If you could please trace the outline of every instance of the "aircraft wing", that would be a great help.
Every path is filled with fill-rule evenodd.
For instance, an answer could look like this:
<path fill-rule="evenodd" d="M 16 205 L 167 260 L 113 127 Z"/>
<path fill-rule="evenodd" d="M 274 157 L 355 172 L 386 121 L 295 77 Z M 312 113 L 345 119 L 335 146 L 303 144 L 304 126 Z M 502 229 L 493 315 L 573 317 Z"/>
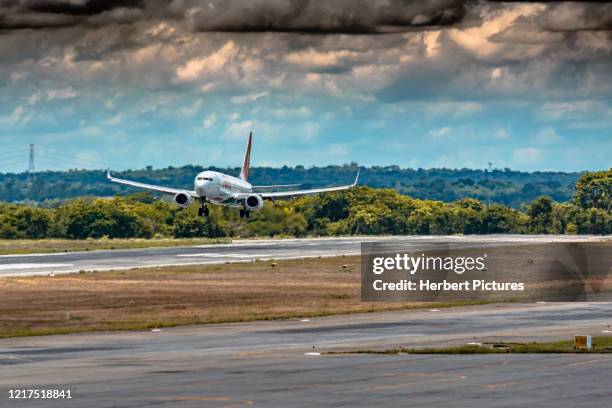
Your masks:
<path fill-rule="evenodd" d="M 299 186 L 301 184 L 281 184 L 279 185 L 268 185 L 252 186 L 253 191 L 254 190 L 267 190 L 281 188 L 286 188 Z"/>
<path fill-rule="evenodd" d="M 358 180 L 359 176 L 359 169 L 358 171 L 355 180 L 352 184 L 348 185 L 331 187 L 311 189 L 301 190 L 289 191 L 262 193 L 257 193 L 264 199 L 272 200 L 287 199 L 305 195 L 310 195 L 329 192 L 345 190 L 349 189 L 357 185 Z"/>
<path fill-rule="evenodd" d="M 116 183 L 144 189 L 159 192 L 166 194 L 173 195 L 180 193 L 186 193 L 190 194 L 194 198 L 199 198 L 195 191 L 189 191 L 185 190 L 153 185 L 143 183 L 134 181 L 121 179 L 113 177 L 109 170 L 107 173 L 107 179 L 111 181 Z"/>

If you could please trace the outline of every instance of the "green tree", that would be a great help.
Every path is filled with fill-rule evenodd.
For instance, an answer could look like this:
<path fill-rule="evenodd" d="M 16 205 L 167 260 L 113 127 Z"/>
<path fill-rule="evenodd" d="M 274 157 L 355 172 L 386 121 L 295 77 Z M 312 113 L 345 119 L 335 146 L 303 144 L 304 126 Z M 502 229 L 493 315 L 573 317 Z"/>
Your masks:
<path fill-rule="evenodd" d="M 577 232 L 580 234 L 599 234 L 603 235 L 612 233 L 612 214 L 608 211 L 597 208 L 590 208 L 590 209 L 577 212 L 575 220 L 576 219 Z"/>
<path fill-rule="evenodd" d="M 432 222 L 433 214 L 433 209 L 428 205 L 422 205 L 424 206 L 419 206 L 412 212 L 408 218 L 409 229 L 411 234 L 424 235 L 430 235 L 430 226 Z"/>
<path fill-rule="evenodd" d="M 574 197 L 574 203 L 583 209 L 597 208 L 608 211 L 612 211 L 612 169 L 596 172 L 588 172 L 582 175 L 576 183 Z"/>
<path fill-rule="evenodd" d="M 223 231 L 219 226 L 214 216 L 208 217 L 200 217 L 192 211 L 187 209 L 179 212 L 173 220 L 173 229 L 172 229 L 174 237 L 181 238 L 210 237 L 220 237 L 224 235 Z"/>
<path fill-rule="evenodd" d="M 269 204 L 260 210 L 251 214 L 251 219 L 243 221 L 248 236 L 302 236 L 306 234 L 308 224 L 304 215 L 298 211 L 289 203 Z"/>
<path fill-rule="evenodd" d="M 34 207 L 30 207 L 22 205 L 3 205 L 0 209 L 0 237 L 7 239 L 27 238 L 32 239 L 38 239 L 47 237 L 51 220 L 49 215 L 50 211 Z"/>
<path fill-rule="evenodd" d="M 553 203 L 553 220 L 552 231 L 556 234 L 576 234 L 577 230 L 575 219 L 576 214 L 580 209 L 571 203 Z"/>
<path fill-rule="evenodd" d="M 523 222 L 516 211 L 500 205 L 495 204 L 487 207 L 483 220 L 483 225 L 485 233 L 489 234 L 510 233 L 522 233 L 522 226 Z"/>
<path fill-rule="evenodd" d="M 139 218 L 128 210 L 120 199 L 109 200 L 99 199 L 79 199 L 71 202 L 67 205 L 60 208 L 62 228 L 61 229 L 66 237 L 76 239 L 109 237 L 107 238 L 126 238 L 138 236 L 138 231 L 142 231 L 143 227 Z"/>
<path fill-rule="evenodd" d="M 541 196 L 532 202 L 528 207 L 527 214 L 529 217 L 529 228 L 530 232 L 538 234 L 547 234 L 553 232 L 553 202 L 549 197 Z"/>

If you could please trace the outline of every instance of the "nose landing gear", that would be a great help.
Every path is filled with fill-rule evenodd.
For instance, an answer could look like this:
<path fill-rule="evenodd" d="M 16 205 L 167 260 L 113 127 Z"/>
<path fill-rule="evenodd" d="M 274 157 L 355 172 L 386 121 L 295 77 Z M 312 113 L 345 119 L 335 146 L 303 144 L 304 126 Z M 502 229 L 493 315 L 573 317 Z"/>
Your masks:
<path fill-rule="evenodd" d="M 245 209 L 241 209 L 240 212 L 240 218 L 249 218 L 250 216 L 250 211 Z"/>
<path fill-rule="evenodd" d="M 202 217 L 203 216 L 208 217 L 209 215 L 209 210 L 208 208 L 204 203 L 201 208 L 198 209 L 198 216 Z"/>

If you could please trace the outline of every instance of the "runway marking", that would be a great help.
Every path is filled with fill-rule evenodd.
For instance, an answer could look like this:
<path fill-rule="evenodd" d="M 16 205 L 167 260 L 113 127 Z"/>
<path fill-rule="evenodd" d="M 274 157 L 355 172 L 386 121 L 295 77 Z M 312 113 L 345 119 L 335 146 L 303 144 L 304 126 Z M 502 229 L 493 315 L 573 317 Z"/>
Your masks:
<path fill-rule="evenodd" d="M 233 403 L 230 405 L 225 405 L 218 407 L 221 408 L 229 408 L 240 407 L 244 405 L 249 405 L 249 406 L 254 404 L 254 401 L 250 400 L 243 400 L 239 401 L 235 402 L 237 403 Z"/>
<path fill-rule="evenodd" d="M 429 377 L 448 378 L 448 374 L 444 373 L 424 372 L 399 372 L 397 373 L 385 373 L 384 372 L 383 377 Z"/>
<path fill-rule="evenodd" d="M 516 380 L 514 381 L 510 381 L 506 382 L 496 383 L 486 385 L 486 388 L 491 389 L 495 389 L 499 387 L 502 387 L 511 386 L 527 382 L 527 380 Z"/>
<path fill-rule="evenodd" d="M 249 258 L 256 257 L 271 256 L 268 254 L 243 254 L 231 253 L 227 254 L 215 253 L 201 253 L 197 254 L 180 254 L 176 257 L 201 257 L 222 258 L 226 257 L 237 258 Z"/>
<path fill-rule="evenodd" d="M 611 360 L 609 359 L 593 359 L 595 360 L 590 360 L 572 363 L 564 365 L 559 365 L 559 367 L 574 367 L 591 364 L 598 363 L 604 361 L 608 362 Z"/>
<path fill-rule="evenodd" d="M 377 386 L 364 388 L 356 390 L 353 390 L 353 392 L 364 392 L 384 390 L 416 385 L 427 384 L 442 382 L 447 382 L 451 381 L 464 380 L 467 376 L 462 375 L 458 376 L 446 378 L 431 379 L 420 381 L 416 381 Z"/>
<path fill-rule="evenodd" d="M 205 253 L 200 254 L 183 254 L 177 255 L 177 257 L 184 258 L 242 258 L 246 259 L 249 258 L 254 259 L 262 257 L 270 258 L 270 254 L 239 254 Z M 304 258 L 304 255 L 302 255 L 298 252 L 289 252 L 282 254 L 282 253 L 277 256 L 272 255 L 273 259 L 282 259 L 282 257 L 288 257 L 290 256 L 298 258 Z"/>
<path fill-rule="evenodd" d="M 28 254 L 30 253 L 18 254 L 14 254 L 0 255 L 0 259 L 5 258 L 9 258 L 30 257 L 37 257 L 58 256 L 62 256 L 71 254 L 76 252 L 77 251 L 73 252 L 63 252 L 41 253 L 36 253 Z"/>
<path fill-rule="evenodd" d="M 0 265 L 0 270 L 20 270 L 25 269 L 46 268 L 53 268 L 70 267 L 74 264 L 56 263 L 57 264 L 49 263 L 14 263 L 12 264 L 4 264 Z"/>
<path fill-rule="evenodd" d="M 231 401 L 231 397 L 216 397 L 196 396 L 178 396 L 174 397 L 162 397 L 161 400 L 170 401 Z"/>

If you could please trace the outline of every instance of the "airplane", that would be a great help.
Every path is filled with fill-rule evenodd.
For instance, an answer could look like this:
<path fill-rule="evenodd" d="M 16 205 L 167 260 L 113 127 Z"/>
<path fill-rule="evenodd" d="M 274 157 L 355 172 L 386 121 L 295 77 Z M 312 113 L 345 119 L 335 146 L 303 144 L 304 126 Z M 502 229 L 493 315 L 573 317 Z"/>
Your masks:
<path fill-rule="evenodd" d="M 252 211 L 257 211 L 263 208 L 265 200 L 272 201 L 291 198 L 304 195 L 310 195 L 349 189 L 356 186 L 359 178 L 359 169 L 353 184 L 333 187 L 320 188 L 290 191 L 266 191 L 290 187 L 297 185 L 283 185 L 253 186 L 248 182 L 250 157 L 252 142 L 252 133 L 250 131 L 243 163 L 239 177 L 234 177 L 220 172 L 208 170 L 197 174 L 194 181 L 194 190 L 190 191 L 147 184 L 113 177 L 109 169 L 106 177 L 112 182 L 162 193 L 173 197 L 173 201 L 182 208 L 188 208 L 194 201 L 199 201 L 200 207 L 198 212 L 199 216 L 209 216 L 208 203 L 236 208 L 240 208 L 240 218 L 249 218 Z"/>

